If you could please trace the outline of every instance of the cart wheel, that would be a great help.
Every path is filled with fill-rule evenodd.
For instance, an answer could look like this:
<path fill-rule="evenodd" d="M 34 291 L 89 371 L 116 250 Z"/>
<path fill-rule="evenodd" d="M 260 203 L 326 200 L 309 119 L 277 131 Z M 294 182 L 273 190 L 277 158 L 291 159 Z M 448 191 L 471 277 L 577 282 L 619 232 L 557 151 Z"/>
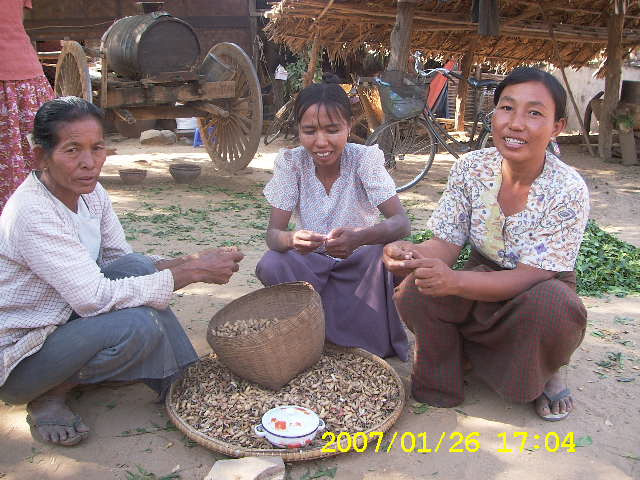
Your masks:
<path fill-rule="evenodd" d="M 78 42 L 72 41 L 65 41 L 56 66 L 55 81 L 55 93 L 57 97 L 66 96 L 76 96 L 92 102 L 92 90 L 90 76 L 85 54 L 83 48 Z"/>
<path fill-rule="evenodd" d="M 234 98 L 225 101 L 223 106 L 229 113 L 229 117 L 220 117 L 213 114 L 199 118 L 200 129 L 203 142 L 216 168 L 232 173 L 236 172 L 246 167 L 253 158 L 257 150 L 262 132 L 263 116 L 261 90 L 255 70 L 250 59 L 242 49 L 234 43 L 218 43 L 209 50 L 230 68 L 234 73 L 228 80 L 236 81 L 236 90 Z"/>

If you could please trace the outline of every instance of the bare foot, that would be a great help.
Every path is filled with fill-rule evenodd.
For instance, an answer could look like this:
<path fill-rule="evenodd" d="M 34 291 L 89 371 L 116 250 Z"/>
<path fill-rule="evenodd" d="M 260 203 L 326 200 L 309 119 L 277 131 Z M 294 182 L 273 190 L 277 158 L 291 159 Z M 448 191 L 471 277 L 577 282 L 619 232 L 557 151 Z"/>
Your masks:
<path fill-rule="evenodd" d="M 36 429 L 39 435 L 44 441 L 67 446 L 75 445 L 88 436 L 89 428 L 82 422 L 81 418 L 72 412 L 66 404 L 66 393 L 68 389 L 54 389 L 35 399 L 27 405 L 28 417 L 29 424 Z"/>
<path fill-rule="evenodd" d="M 573 408 L 573 400 L 564 380 L 559 372 L 556 372 L 545 385 L 543 394 L 535 400 L 535 409 L 539 416 L 545 420 L 554 421 L 561 420 L 566 417 Z"/>

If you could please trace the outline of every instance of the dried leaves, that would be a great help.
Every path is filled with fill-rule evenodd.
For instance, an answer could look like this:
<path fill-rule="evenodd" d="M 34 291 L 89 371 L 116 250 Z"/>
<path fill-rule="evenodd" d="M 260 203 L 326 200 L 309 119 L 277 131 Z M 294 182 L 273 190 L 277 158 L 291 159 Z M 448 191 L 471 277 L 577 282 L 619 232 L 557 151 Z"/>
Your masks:
<path fill-rule="evenodd" d="M 215 439 L 245 448 L 273 448 L 266 440 L 256 437 L 253 432 L 253 426 L 259 424 L 265 411 L 280 405 L 294 404 L 309 408 L 318 414 L 326 423 L 326 430 L 336 433 L 366 431 L 384 422 L 401 401 L 399 387 L 389 373 L 380 365 L 368 359 L 352 353 L 325 351 L 320 361 L 310 369 L 297 376 L 276 393 L 237 377 L 219 363 L 215 356 L 209 356 L 190 368 L 175 390 L 172 399 L 173 406 L 180 417 L 197 430 Z M 317 448 L 325 443 L 319 434 L 307 449 Z"/>

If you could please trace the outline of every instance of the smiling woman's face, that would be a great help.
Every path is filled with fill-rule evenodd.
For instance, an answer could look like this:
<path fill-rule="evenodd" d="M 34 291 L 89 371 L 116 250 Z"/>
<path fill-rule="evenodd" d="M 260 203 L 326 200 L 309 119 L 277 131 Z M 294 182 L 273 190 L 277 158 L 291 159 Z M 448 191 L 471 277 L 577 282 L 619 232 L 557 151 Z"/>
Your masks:
<path fill-rule="evenodd" d="M 566 119 L 555 120 L 555 104 L 551 94 L 544 84 L 537 82 L 526 82 L 507 86 L 501 93 L 492 121 L 492 132 L 494 144 L 502 155 L 504 159 L 515 164 L 527 162 L 544 162 L 546 148 L 551 138 L 559 134 L 564 129 Z"/>
<path fill-rule="evenodd" d="M 91 193 L 95 188 L 103 165 L 106 159 L 106 152 L 102 125 L 94 117 L 88 117 L 70 122 L 62 123 L 57 127 L 57 143 L 51 152 L 46 152 L 40 147 L 36 147 L 36 155 L 39 159 L 42 170 L 41 180 L 52 193 L 74 212 L 77 208 L 77 202 L 80 195 Z"/>
<path fill-rule="evenodd" d="M 314 104 L 305 111 L 299 123 L 299 136 L 300 142 L 311 155 L 316 166 L 320 168 L 326 168 L 334 166 L 339 162 L 350 133 L 350 122 L 343 118 L 337 110 L 330 115 L 325 106 L 320 104 Z"/>

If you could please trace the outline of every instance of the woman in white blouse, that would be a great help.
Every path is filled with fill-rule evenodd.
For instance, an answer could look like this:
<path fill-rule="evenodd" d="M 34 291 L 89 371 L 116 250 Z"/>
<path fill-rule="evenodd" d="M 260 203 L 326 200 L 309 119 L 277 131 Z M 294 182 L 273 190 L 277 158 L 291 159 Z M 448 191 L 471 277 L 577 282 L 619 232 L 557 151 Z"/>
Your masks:
<path fill-rule="evenodd" d="M 46 103 L 39 109 L 34 122 L 34 154 L 42 170 L 32 172 L 9 199 L 0 217 L 0 399 L 13 404 L 27 403 L 28 421 L 33 430 L 42 440 L 67 446 L 76 444 L 88 435 L 88 426 L 66 406 L 66 394 L 78 384 L 91 384 L 106 381 L 141 381 L 163 396 L 173 379 L 197 357 L 184 331 L 168 306 L 173 291 L 195 282 L 226 284 L 244 255 L 235 249 L 213 250 L 169 260 L 132 253 L 106 192 L 97 181 L 106 157 L 100 109 L 77 97 L 62 97 Z"/>
<path fill-rule="evenodd" d="M 352 123 L 351 104 L 340 85 L 324 83 L 307 86 L 297 97 L 294 111 L 298 124 L 301 147 L 280 151 L 275 163 L 273 177 L 263 191 L 272 208 L 267 235 L 268 251 L 257 264 L 256 275 L 266 286 L 293 281 L 309 281 L 322 297 L 325 314 L 327 339 L 339 345 L 361 347 L 381 357 L 396 355 L 406 361 L 408 350 L 407 339 L 393 303 L 394 276 L 384 268 L 381 259 L 383 245 L 409 235 L 410 223 L 396 193 L 394 183 L 385 169 L 383 153 L 376 146 L 370 147 L 347 143 Z M 288 227 L 292 216 L 296 226 L 292 231 Z M 386 218 L 379 222 L 380 212 Z"/>
<path fill-rule="evenodd" d="M 460 158 L 452 168 L 446 189 L 428 223 L 435 237 L 417 246 L 404 242 L 393 243 L 385 248 L 385 264 L 398 275 L 408 275 L 398 289 L 395 299 L 402 318 L 416 335 L 416 354 L 412 380 L 412 394 L 416 400 L 440 407 L 452 407 L 464 401 L 463 352 L 471 363 L 477 375 L 507 400 L 520 403 L 533 402 L 537 413 L 544 420 L 555 421 L 564 419 L 573 408 L 573 398 L 560 371 L 582 340 L 586 325 L 586 310 L 576 292 L 575 263 L 589 214 L 589 193 L 579 173 L 545 150 L 550 140 L 561 132 L 565 124 L 566 94 L 561 84 L 550 73 L 522 66 L 506 77 L 496 90 L 492 132 L 495 147 L 473 152 Z M 472 246 L 472 255 L 462 271 L 451 269 L 466 242 Z"/>

